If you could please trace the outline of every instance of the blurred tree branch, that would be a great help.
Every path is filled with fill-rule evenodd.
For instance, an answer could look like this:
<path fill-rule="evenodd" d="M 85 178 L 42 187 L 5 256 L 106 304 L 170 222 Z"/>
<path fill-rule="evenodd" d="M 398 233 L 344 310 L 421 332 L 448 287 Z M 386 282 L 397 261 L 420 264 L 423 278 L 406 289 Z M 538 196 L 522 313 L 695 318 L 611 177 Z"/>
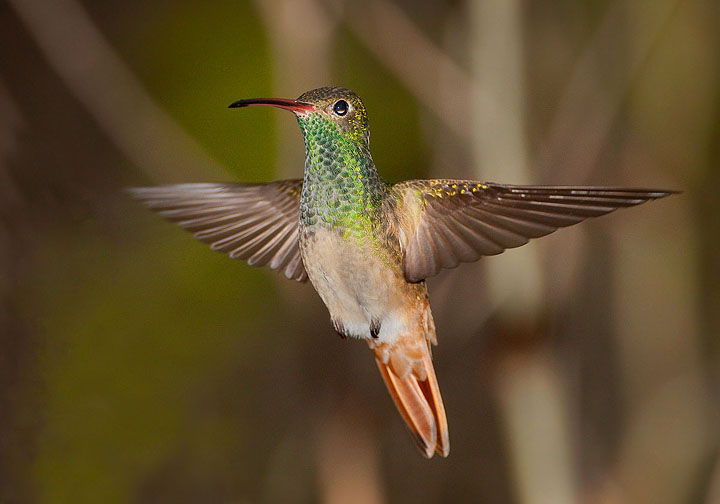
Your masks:
<path fill-rule="evenodd" d="M 163 180 L 184 179 L 191 180 L 201 173 L 207 178 L 222 178 L 227 176 L 225 170 L 212 159 L 195 140 L 182 129 L 149 95 L 139 80 L 124 63 L 77 0 L 55 0 L 51 2 L 40 0 L 8 0 L 46 58 L 48 63 L 59 75 L 79 102 L 83 105 L 121 152 L 152 179 Z"/>
<path fill-rule="evenodd" d="M 465 141 L 472 141 L 472 115 L 468 113 L 468 98 L 473 97 L 492 107 L 491 99 L 476 86 L 471 75 L 452 60 L 445 51 L 430 40 L 414 22 L 394 3 L 387 0 L 369 0 L 362 3 L 339 1 L 329 2 L 329 12 L 342 20 L 356 38 L 377 58 L 379 62 L 394 74 L 412 94 L 448 128 Z M 446 81 L 446 85 L 440 86 L 440 75 Z M 444 90 L 453 91 L 445 94 Z"/>
<path fill-rule="evenodd" d="M 558 103 L 546 137 L 537 154 L 535 164 L 544 179 L 550 172 L 554 178 L 581 183 L 588 180 L 613 124 L 621 110 L 621 106 L 638 74 L 647 60 L 664 27 L 666 27 L 681 0 L 669 0 L 653 3 L 642 9 L 644 30 L 635 34 L 630 51 L 623 35 L 626 25 L 623 21 L 628 13 L 628 3 L 620 0 L 613 0 L 580 55 Z"/>

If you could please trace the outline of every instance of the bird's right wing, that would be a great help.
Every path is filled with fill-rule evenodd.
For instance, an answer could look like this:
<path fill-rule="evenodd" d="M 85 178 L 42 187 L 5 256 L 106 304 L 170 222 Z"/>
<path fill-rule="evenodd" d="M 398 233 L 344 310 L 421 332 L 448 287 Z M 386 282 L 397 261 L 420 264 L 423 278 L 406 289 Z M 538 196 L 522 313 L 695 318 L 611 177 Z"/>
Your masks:
<path fill-rule="evenodd" d="M 232 259 L 243 259 L 253 266 L 268 266 L 283 273 L 288 278 L 303 282 L 308 279 L 298 247 L 299 204 L 303 180 L 291 179 L 262 184 L 220 184 L 208 183 L 172 185 L 129 189 L 131 195 L 165 218 L 192 232 L 197 239 L 210 244 L 212 249 L 228 253 Z"/>

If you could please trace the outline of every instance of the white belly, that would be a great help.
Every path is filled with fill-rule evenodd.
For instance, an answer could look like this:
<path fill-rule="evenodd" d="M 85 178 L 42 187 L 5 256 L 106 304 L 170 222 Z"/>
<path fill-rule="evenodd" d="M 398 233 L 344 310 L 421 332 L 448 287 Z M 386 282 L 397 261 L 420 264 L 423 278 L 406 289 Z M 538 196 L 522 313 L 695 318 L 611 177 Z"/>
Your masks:
<path fill-rule="evenodd" d="M 334 232 L 321 229 L 306 240 L 301 241 L 301 251 L 308 276 L 327 307 L 333 319 L 342 323 L 347 335 L 359 338 L 369 338 L 371 323 L 380 324 L 380 330 L 377 337 L 380 342 L 392 342 L 398 335 L 407 331 L 407 298 L 409 291 L 405 282 L 401 280 L 386 261 L 368 248 L 359 247 L 355 242 L 344 240 Z"/>

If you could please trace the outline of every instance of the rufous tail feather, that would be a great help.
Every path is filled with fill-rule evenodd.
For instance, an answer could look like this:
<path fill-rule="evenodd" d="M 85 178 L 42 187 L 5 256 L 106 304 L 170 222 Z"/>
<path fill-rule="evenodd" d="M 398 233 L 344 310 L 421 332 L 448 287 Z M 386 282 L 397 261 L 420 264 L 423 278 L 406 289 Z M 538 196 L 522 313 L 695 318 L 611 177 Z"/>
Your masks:
<path fill-rule="evenodd" d="M 372 345 L 378 367 L 386 385 L 399 411 L 412 433 L 422 453 L 428 458 L 432 457 L 436 452 L 445 458 L 449 453 L 449 436 L 446 416 L 431 358 L 430 343 L 423 337 L 421 341 L 399 341 L 389 349 L 384 345 Z"/>

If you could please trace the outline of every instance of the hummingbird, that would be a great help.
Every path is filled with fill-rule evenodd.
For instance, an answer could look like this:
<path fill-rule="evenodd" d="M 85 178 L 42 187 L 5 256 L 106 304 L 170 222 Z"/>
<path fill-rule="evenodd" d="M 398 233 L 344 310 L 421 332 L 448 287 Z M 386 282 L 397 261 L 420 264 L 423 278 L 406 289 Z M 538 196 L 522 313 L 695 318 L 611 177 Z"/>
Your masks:
<path fill-rule="evenodd" d="M 228 107 L 269 106 L 293 112 L 304 136 L 305 158 L 303 178 L 260 183 L 194 183 L 130 189 L 131 194 L 169 221 L 176 223 L 212 248 L 254 266 L 267 266 L 300 283 L 309 280 L 327 307 L 334 330 L 343 337 L 366 340 L 388 390 L 424 457 L 447 456 L 450 448 L 447 418 L 431 358 L 431 346 L 438 343 L 425 280 L 442 270 L 490 256 L 590 218 L 666 196 L 677 191 L 593 186 L 549 186 L 513 185 L 458 179 L 409 180 L 390 184 L 380 176 L 370 153 L 368 114 L 361 98 L 351 90 L 340 87 L 324 87 L 305 92 L 296 99 L 262 98 L 237 100 Z"/>

